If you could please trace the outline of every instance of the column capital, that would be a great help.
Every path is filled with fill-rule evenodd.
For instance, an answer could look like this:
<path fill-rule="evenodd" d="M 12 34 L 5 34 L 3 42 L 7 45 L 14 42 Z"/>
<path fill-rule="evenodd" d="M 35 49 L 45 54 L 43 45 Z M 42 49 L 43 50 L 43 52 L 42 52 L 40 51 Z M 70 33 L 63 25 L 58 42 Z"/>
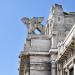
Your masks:
<path fill-rule="evenodd" d="M 53 64 L 57 62 L 55 60 L 51 60 L 51 64 Z"/>

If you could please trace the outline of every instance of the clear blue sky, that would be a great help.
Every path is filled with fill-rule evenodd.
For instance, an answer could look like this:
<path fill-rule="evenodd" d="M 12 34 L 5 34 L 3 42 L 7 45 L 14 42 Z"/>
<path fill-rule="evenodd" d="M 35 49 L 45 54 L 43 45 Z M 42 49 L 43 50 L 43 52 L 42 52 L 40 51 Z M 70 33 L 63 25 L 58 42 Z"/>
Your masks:
<path fill-rule="evenodd" d="M 25 39 L 27 35 L 27 29 L 24 25 L 20 20 L 21 18 L 25 16 L 31 18 L 29 17 L 38 16 L 44 16 L 45 18 L 45 23 L 48 17 L 49 13 L 49 9 L 50 10 L 52 4 L 56 3 L 60 3 L 62 4 L 65 11 L 75 11 L 75 0 L 52 0 L 54 1 L 50 0 L 0 0 L 0 75 L 20 75 L 17 73 L 19 73 L 17 69 L 18 69 L 19 64 L 18 60 L 19 61 L 18 55 L 19 56 L 21 50 L 23 50 Z"/>

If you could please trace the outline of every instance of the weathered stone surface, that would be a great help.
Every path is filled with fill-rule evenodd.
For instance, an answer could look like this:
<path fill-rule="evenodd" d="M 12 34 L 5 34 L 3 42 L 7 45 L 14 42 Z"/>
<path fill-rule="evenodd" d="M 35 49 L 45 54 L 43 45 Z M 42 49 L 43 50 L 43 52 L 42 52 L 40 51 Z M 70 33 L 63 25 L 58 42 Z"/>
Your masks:
<path fill-rule="evenodd" d="M 75 12 L 70 12 L 68 13 L 63 11 L 63 9 L 61 5 L 55 4 L 55 6 L 53 6 L 51 11 L 52 11 L 48 19 L 48 21 L 45 28 L 45 34 L 35 35 L 37 34 L 32 34 L 35 28 L 36 29 L 37 29 L 41 31 L 42 34 L 43 30 L 42 26 L 38 27 L 37 25 L 39 21 L 37 20 L 36 20 L 37 22 L 36 24 L 34 20 L 33 20 L 34 18 L 30 20 L 31 19 L 26 18 L 24 21 L 24 23 L 30 26 L 31 26 L 33 27 L 29 28 L 29 29 L 28 33 L 29 32 L 28 36 L 26 40 L 26 44 L 24 46 L 24 51 L 22 51 L 20 56 L 22 60 L 22 55 L 24 57 L 26 57 L 25 60 L 23 60 L 21 61 L 20 66 L 20 75 L 62 75 L 67 73 L 69 75 L 70 71 L 69 73 L 70 69 L 73 68 L 75 65 L 74 61 L 75 59 L 75 24 L 74 26 L 75 22 Z M 41 19 L 40 24 L 42 21 Z M 35 18 L 37 19 L 38 19 L 39 18 Z M 33 22 L 33 25 L 32 23 Z M 21 66 L 22 65 L 24 66 Z M 71 65 L 71 68 L 70 67 Z M 75 68 L 74 69 L 75 71 Z"/>

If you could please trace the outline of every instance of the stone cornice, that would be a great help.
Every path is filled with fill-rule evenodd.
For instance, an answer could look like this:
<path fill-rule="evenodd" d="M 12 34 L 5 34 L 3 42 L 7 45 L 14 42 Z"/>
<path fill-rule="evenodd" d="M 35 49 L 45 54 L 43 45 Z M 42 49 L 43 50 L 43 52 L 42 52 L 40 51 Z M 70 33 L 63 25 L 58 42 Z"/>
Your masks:
<path fill-rule="evenodd" d="M 57 54 L 58 53 L 58 49 L 50 49 L 49 52 L 50 56 L 52 54 Z"/>
<path fill-rule="evenodd" d="M 37 35 L 32 34 L 28 36 L 27 39 L 27 40 L 36 39 L 46 39 L 46 40 L 50 39 L 50 36 L 48 35 L 41 35 L 39 34 Z"/>

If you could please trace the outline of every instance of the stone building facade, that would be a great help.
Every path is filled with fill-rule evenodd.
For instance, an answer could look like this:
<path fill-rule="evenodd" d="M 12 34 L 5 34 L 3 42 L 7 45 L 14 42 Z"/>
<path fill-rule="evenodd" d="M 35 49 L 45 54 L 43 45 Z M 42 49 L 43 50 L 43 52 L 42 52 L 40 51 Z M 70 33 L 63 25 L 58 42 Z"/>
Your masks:
<path fill-rule="evenodd" d="M 62 6 L 63 5 L 56 4 L 54 5 L 53 5 L 45 27 L 44 26 L 40 26 L 43 19 L 42 17 L 38 18 L 35 17 L 31 19 L 25 18 L 22 19 L 23 23 L 26 24 L 27 24 L 28 30 L 32 33 L 28 33 L 28 36 L 26 40 L 26 44 L 24 44 L 24 49 L 20 54 L 20 62 L 19 75 L 75 75 L 75 12 L 64 12 Z M 36 29 L 40 31 L 40 34 L 35 34 L 34 31 Z M 33 23 L 33 27 L 32 25 Z"/>

